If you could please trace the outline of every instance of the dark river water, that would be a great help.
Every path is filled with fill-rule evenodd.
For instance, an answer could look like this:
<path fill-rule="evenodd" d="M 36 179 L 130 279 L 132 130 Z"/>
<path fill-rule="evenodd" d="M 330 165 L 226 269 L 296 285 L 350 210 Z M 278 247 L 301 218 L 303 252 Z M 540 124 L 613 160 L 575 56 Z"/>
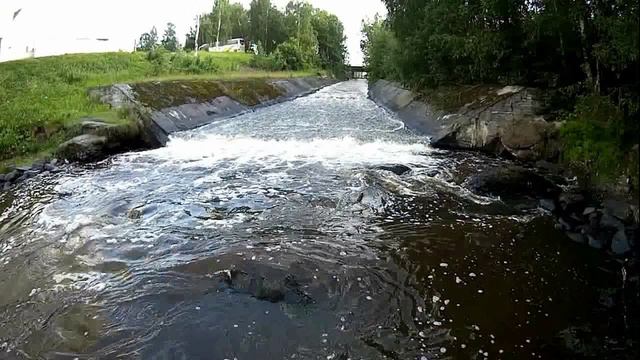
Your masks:
<path fill-rule="evenodd" d="M 53 359 L 486 359 L 634 358 L 637 352 L 634 326 L 620 294 L 619 264 L 603 255 L 571 241 L 553 227 L 553 220 L 538 209 L 513 207 L 497 199 L 475 195 L 461 185 L 466 177 L 488 166 L 503 166 L 504 162 L 474 154 L 432 150 L 426 138 L 410 133 L 396 118 L 367 99 L 365 81 L 351 81 L 325 88 L 318 93 L 174 136 L 165 148 L 116 156 L 87 167 L 70 166 L 59 174 L 41 175 L 0 196 L 0 359 Z M 403 165 L 412 170 L 400 176 L 380 166 Z"/>

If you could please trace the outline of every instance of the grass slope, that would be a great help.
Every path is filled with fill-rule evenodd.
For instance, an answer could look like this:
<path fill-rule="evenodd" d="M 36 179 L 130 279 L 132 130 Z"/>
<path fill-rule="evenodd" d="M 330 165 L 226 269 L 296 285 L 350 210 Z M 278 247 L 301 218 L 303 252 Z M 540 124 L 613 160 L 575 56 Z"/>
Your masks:
<path fill-rule="evenodd" d="M 77 120 L 87 115 L 99 116 L 107 121 L 117 122 L 126 121 L 105 105 L 92 102 L 86 94 L 89 88 L 117 83 L 133 83 L 160 80 L 195 79 L 240 79 L 276 77 L 309 76 L 315 72 L 271 72 L 253 68 L 253 55 L 241 53 L 200 53 L 197 58 L 192 54 L 159 52 L 155 53 L 119 53 L 79 54 L 39 58 L 0 63 L 0 166 L 16 163 L 28 162 L 31 158 L 44 156 L 59 144 L 77 132 Z"/>

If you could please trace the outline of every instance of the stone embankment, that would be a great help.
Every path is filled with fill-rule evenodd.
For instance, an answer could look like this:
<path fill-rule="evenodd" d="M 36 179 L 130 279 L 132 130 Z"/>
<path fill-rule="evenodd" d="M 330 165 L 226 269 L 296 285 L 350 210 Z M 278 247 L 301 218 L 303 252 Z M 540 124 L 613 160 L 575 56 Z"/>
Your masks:
<path fill-rule="evenodd" d="M 120 84 L 92 89 L 88 93 L 93 100 L 108 104 L 114 109 L 128 114 L 129 121 L 113 124 L 99 118 L 89 117 L 81 120 L 79 135 L 58 146 L 54 159 L 39 160 L 32 164 L 14 168 L 5 174 L 0 174 L 0 191 L 9 189 L 12 185 L 46 171 L 57 171 L 60 164 L 68 162 L 83 162 L 98 161 L 110 155 L 126 151 L 164 146 L 172 133 L 193 129 L 217 121 L 240 115 L 262 107 L 291 100 L 314 92 L 337 81 L 331 78 L 310 77 L 306 78 L 271 79 L 247 79 L 220 81 L 212 80 L 165 81 L 130 84 Z"/>
<path fill-rule="evenodd" d="M 397 114 L 407 127 L 430 136 L 434 147 L 474 150 L 478 150 L 523 160 L 532 160 L 551 159 L 557 157 L 559 148 L 556 140 L 559 123 L 547 122 L 542 114 L 543 108 L 542 93 L 538 90 L 519 86 L 491 87 L 487 86 L 463 89 L 458 93 L 451 91 L 435 101 L 430 101 L 392 82 L 380 80 L 370 86 L 369 95 L 373 100 Z"/>
<path fill-rule="evenodd" d="M 621 194 L 609 194 L 603 199 L 567 180 L 575 177 L 566 170 L 553 162 L 559 155 L 558 131 L 560 123 L 545 120 L 543 93 L 539 90 L 517 86 L 495 87 L 486 86 L 448 90 L 444 93 L 451 99 L 445 99 L 441 96 L 418 95 L 392 82 L 380 80 L 370 85 L 369 94 L 371 99 L 396 114 L 405 124 L 407 128 L 430 137 L 432 146 L 438 148 L 480 151 L 506 157 L 516 160 L 512 166 L 497 168 L 471 176 L 465 185 L 476 193 L 498 196 L 505 201 L 532 201 L 555 217 L 557 228 L 564 231 L 570 239 L 616 255 L 629 255 L 640 251 L 638 227 L 639 220 L 638 205 Z"/>

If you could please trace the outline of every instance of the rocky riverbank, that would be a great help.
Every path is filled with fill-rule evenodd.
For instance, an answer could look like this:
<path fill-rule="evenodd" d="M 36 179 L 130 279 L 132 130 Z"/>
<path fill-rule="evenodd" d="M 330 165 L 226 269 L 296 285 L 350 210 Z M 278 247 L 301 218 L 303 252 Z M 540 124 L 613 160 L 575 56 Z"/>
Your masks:
<path fill-rule="evenodd" d="M 542 91 L 517 86 L 495 87 L 476 87 L 472 92 L 468 88 L 457 98 L 444 103 L 441 99 L 427 99 L 388 81 L 380 80 L 370 85 L 369 96 L 379 104 L 398 115 L 408 128 L 431 137 L 432 145 L 437 148 L 471 150 L 514 159 L 513 167 L 494 168 L 471 176 L 464 185 L 476 193 L 498 196 L 505 201 L 532 202 L 555 217 L 557 227 L 565 232 L 568 238 L 619 257 L 626 265 L 636 261 L 640 248 L 638 229 L 639 220 L 638 207 L 627 194 L 628 188 L 603 194 L 582 187 L 577 184 L 575 175 L 565 168 L 555 163 L 561 150 L 558 135 L 559 124 L 545 120 Z"/>

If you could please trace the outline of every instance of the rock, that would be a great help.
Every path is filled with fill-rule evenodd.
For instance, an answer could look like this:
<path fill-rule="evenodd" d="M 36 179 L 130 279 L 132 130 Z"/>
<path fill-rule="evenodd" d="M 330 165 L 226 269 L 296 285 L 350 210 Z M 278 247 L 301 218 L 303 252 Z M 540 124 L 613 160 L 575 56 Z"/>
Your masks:
<path fill-rule="evenodd" d="M 559 147 L 557 140 L 557 126 L 553 123 L 547 122 L 541 115 L 545 94 L 540 90 L 515 86 L 500 89 L 490 86 L 462 86 L 449 90 L 441 88 L 433 90 L 433 97 L 421 97 L 403 88 L 398 84 L 383 80 L 379 80 L 369 86 L 369 95 L 372 100 L 395 112 L 408 128 L 431 137 L 433 147 L 479 150 L 524 160 L 537 160 L 557 157 Z M 440 99 L 441 101 L 429 101 L 424 98 Z M 511 91 L 501 91 L 507 88 Z"/>
<path fill-rule="evenodd" d="M 435 177 L 440 173 L 439 170 L 436 170 L 435 169 L 427 171 L 426 175 L 430 177 Z"/>
<path fill-rule="evenodd" d="M 391 172 L 397 175 L 402 175 L 406 173 L 411 171 L 411 168 L 408 167 L 404 165 L 399 164 L 395 164 L 393 165 L 382 165 L 377 167 L 377 169 Z"/>
<path fill-rule="evenodd" d="M 603 211 L 611 215 L 620 220 L 625 221 L 629 220 L 632 216 L 633 212 L 631 208 L 631 204 L 623 201 L 611 199 L 608 199 L 603 201 L 602 205 L 604 209 Z"/>
<path fill-rule="evenodd" d="M 554 201 L 550 199 L 540 199 L 539 201 L 541 209 L 542 208 L 550 212 L 554 212 L 556 208 Z"/>
<path fill-rule="evenodd" d="M 630 251 L 631 249 L 628 239 L 623 228 L 615 233 L 612 239 L 611 244 L 611 250 L 614 254 L 618 255 L 622 255 Z"/>
<path fill-rule="evenodd" d="M 620 230 L 625 228 L 623 222 L 607 213 L 604 213 L 600 219 L 600 226 L 604 228 L 608 228 Z"/>
<path fill-rule="evenodd" d="M 58 163 L 59 162 L 58 159 L 55 158 L 53 159 L 49 162 L 49 165 L 55 167 Z"/>
<path fill-rule="evenodd" d="M 106 137 L 91 135 L 80 135 L 60 145 L 57 150 L 57 154 L 61 157 L 73 161 L 90 161 L 99 159 L 107 155 L 105 152 L 107 140 Z"/>
<path fill-rule="evenodd" d="M 582 212 L 583 216 L 589 216 L 594 213 L 596 212 L 596 208 L 592 207 L 588 207 Z"/>
<path fill-rule="evenodd" d="M 565 192 L 559 195 L 558 201 L 561 209 L 566 212 L 574 212 L 581 213 L 581 210 L 584 205 L 585 201 L 585 197 L 579 193 L 569 192 Z"/>
<path fill-rule="evenodd" d="M 507 197 L 518 197 L 523 195 L 536 196 L 545 196 L 554 195 L 560 192 L 560 188 L 544 177 L 534 172 L 518 166 L 511 166 L 491 169 L 473 176 L 468 182 L 471 189 L 477 192 L 502 196 Z"/>
<path fill-rule="evenodd" d="M 595 229 L 598 229 L 600 226 L 600 215 L 597 211 L 589 214 L 588 218 L 589 226 Z"/>
<path fill-rule="evenodd" d="M 46 171 L 50 172 L 55 171 L 56 167 L 48 163 L 44 165 L 43 169 Z"/>
<path fill-rule="evenodd" d="M 5 180 L 5 174 L 0 174 L 0 183 L 4 182 Z"/>
<path fill-rule="evenodd" d="M 142 216 L 142 211 L 138 208 L 132 208 L 127 212 L 127 216 L 129 219 L 136 220 L 141 218 Z"/>
<path fill-rule="evenodd" d="M 602 249 L 604 245 L 603 241 L 602 241 L 595 237 L 591 235 L 587 235 L 588 243 L 592 248 L 598 249 Z"/>
<path fill-rule="evenodd" d="M 35 176 L 39 174 L 40 172 L 41 171 L 32 170 L 28 170 L 23 173 L 22 177 L 25 177 L 27 179 Z"/>
<path fill-rule="evenodd" d="M 43 170 L 46 163 L 48 162 L 44 159 L 40 159 L 35 161 L 34 161 L 32 165 L 31 166 L 31 170 L 37 171 L 39 172 Z"/>
<path fill-rule="evenodd" d="M 567 232 L 566 235 L 573 241 L 579 243 L 585 243 L 585 238 L 583 234 L 579 233 Z"/>
<path fill-rule="evenodd" d="M 32 169 L 31 165 L 20 165 L 22 166 L 17 166 L 15 169 L 19 172 L 25 172 Z"/>
<path fill-rule="evenodd" d="M 3 186 L 3 190 L 6 191 L 10 189 L 11 185 L 11 183 L 9 182 L 5 182 Z"/>
<path fill-rule="evenodd" d="M 117 127 L 117 125 L 107 123 L 102 120 L 98 119 L 93 119 L 89 120 L 81 121 L 81 130 L 83 134 L 95 135 L 100 136 L 108 136 L 111 130 Z"/>
<path fill-rule="evenodd" d="M 12 182 L 16 180 L 20 175 L 18 171 L 16 170 L 14 170 L 6 174 L 5 175 L 5 181 L 8 182 Z"/>

